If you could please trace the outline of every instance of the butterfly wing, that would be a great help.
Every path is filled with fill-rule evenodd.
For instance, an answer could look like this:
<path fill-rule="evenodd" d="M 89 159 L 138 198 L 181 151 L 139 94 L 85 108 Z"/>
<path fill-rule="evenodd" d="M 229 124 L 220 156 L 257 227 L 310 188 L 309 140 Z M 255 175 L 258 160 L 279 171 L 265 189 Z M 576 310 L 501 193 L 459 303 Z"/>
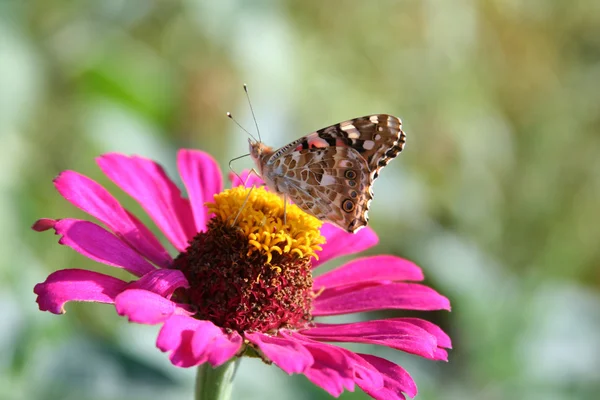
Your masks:
<path fill-rule="evenodd" d="M 275 151 L 270 148 L 264 149 L 253 156 L 267 185 L 273 190 L 281 194 L 289 196 L 300 208 L 322 220 L 328 221 L 350 232 L 354 232 L 367 225 L 369 205 L 373 197 L 372 186 L 380 171 L 403 150 L 407 136 L 402 132 L 400 119 L 386 114 L 378 114 L 353 119 L 318 130 Z"/>
<path fill-rule="evenodd" d="M 406 136 L 402 129 L 402 124 L 399 118 L 385 114 L 377 114 L 348 120 L 316 131 L 285 146 L 273 154 L 274 158 L 297 151 L 315 148 L 338 147 L 349 147 L 355 150 L 366 160 L 368 168 L 374 180 L 379 174 L 380 170 L 384 167 L 403 150 L 406 140 Z"/>
<path fill-rule="evenodd" d="M 350 232 L 355 232 L 368 224 L 368 211 L 372 197 L 371 187 L 372 181 L 365 159 L 355 150 L 349 147 L 327 147 L 306 149 L 283 155 L 277 161 L 277 166 L 276 170 L 285 171 L 284 175 L 271 175 L 278 191 L 290 197 L 296 205 L 306 212 L 318 218 L 332 223 Z"/>

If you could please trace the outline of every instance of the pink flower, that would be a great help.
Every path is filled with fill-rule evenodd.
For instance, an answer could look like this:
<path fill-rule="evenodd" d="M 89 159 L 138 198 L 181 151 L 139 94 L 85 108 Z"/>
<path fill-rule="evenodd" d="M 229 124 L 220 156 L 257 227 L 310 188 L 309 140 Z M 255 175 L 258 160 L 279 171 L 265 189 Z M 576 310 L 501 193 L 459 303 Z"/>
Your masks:
<path fill-rule="evenodd" d="M 431 288 L 414 282 L 424 279 L 420 268 L 405 259 L 389 255 L 359 258 L 313 279 L 311 270 L 336 257 L 360 252 L 375 245 L 379 239 L 369 227 L 353 235 L 327 224 L 320 229 L 327 242 L 321 247 L 320 236 L 310 236 L 311 220 L 301 227 L 301 234 L 274 236 L 271 222 L 281 227 L 282 219 L 269 214 L 270 200 L 257 189 L 242 192 L 243 197 L 268 204 L 258 211 L 223 212 L 233 203 L 235 211 L 253 206 L 232 202 L 232 194 L 225 191 L 208 209 L 204 204 L 223 190 L 221 173 L 213 158 L 199 151 L 181 150 L 178 155 L 178 169 L 189 196 L 185 198 L 159 165 L 142 157 L 108 153 L 98 158 L 99 167 L 112 181 L 140 204 L 180 254 L 174 259 L 150 230 L 95 181 L 73 171 L 64 171 L 53 182 L 63 197 L 101 222 L 104 227 L 89 221 L 74 219 L 39 219 L 32 228 L 40 232 L 53 228 L 60 237 L 59 242 L 98 262 L 128 271 L 134 278 L 128 282 L 100 273 L 79 269 L 58 270 L 34 288 L 40 310 L 60 314 L 68 301 L 87 301 L 114 304 L 117 312 L 133 322 L 162 325 L 156 347 L 169 354 L 171 363 L 182 368 L 208 363 L 214 367 L 251 351 L 290 374 L 299 373 L 334 396 L 358 386 L 375 399 L 404 399 L 404 394 L 413 397 L 417 391 L 415 383 L 403 368 L 380 357 L 352 352 L 328 342 L 345 342 L 377 344 L 435 360 L 447 360 L 446 349 L 451 347 L 450 338 L 436 325 L 417 318 L 395 318 L 343 324 L 320 324 L 317 317 L 387 309 L 422 310 L 450 309 L 449 301 Z M 293 225 L 305 215 L 288 207 L 288 223 Z M 247 222 L 256 217 L 256 212 L 265 213 L 255 225 L 230 226 L 237 220 Z M 259 182 L 252 177 L 250 184 Z"/>

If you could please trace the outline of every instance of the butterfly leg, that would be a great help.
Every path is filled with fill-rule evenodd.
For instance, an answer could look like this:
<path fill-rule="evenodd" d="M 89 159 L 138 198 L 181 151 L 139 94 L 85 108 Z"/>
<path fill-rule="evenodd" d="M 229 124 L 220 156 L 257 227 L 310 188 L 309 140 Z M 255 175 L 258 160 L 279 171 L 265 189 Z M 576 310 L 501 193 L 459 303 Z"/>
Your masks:
<path fill-rule="evenodd" d="M 251 176 L 253 174 L 260 178 L 260 174 L 255 170 L 257 169 L 253 168 L 248 172 L 248 174 L 245 181 L 243 182 L 245 187 Z M 263 185 L 264 187 L 264 182 Z"/>
<path fill-rule="evenodd" d="M 284 202 L 283 220 L 283 222 L 284 226 L 285 225 L 287 224 L 286 217 L 287 200 L 287 196 L 288 195 L 284 194 L 283 202 Z"/>
<path fill-rule="evenodd" d="M 252 174 L 253 174 L 260 178 L 260 175 L 256 169 L 254 168 L 251 169 L 246 177 L 246 179 L 242 179 L 241 175 L 240 175 L 234 170 L 232 166 L 232 162 L 238 159 L 249 155 L 245 155 L 233 159 L 229 161 L 229 168 L 230 172 L 234 175 L 243 186 L 246 187 L 247 183 L 249 180 Z"/>
<path fill-rule="evenodd" d="M 254 188 L 254 186 L 252 186 L 248 192 L 248 193 L 237 214 L 233 221 L 231 226 L 235 226 L 235 223 L 236 225 L 238 219 L 246 205 L 252 192 Z"/>

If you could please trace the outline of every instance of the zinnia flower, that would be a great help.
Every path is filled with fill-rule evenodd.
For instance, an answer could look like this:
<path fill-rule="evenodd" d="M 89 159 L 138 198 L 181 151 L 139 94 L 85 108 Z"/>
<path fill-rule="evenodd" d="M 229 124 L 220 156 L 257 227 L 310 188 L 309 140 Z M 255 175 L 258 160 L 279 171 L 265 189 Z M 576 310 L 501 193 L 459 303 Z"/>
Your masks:
<path fill-rule="evenodd" d="M 358 386 L 375 399 L 404 399 L 404 394 L 413 397 L 417 391 L 415 383 L 403 368 L 381 357 L 353 352 L 328 342 L 346 342 L 382 345 L 434 360 L 447 360 L 446 348 L 451 346 L 449 337 L 436 325 L 418 318 L 394 318 L 342 324 L 318 323 L 318 317 L 388 309 L 421 310 L 450 309 L 448 300 L 429 287 L 413 282 L 424 279 L 420 268 L 404 259 L 389 255 L 359 258 L 313 279 L 312 271 L 333 258 L 363 251 L 375 245 L 378 239 L 372 229 L 366 228 L 353 235 L 320 221 L 291 205 L 287 206 L 285 224 L 282 199 L 262 188 L 247 189 L 234 178 L 234 188 L 223 191 L 221 173 L 213 158 L 199 151 L 183 150 L 178 153 L 178 168 L 189 198 L 184 197 L 158 164 L 142 157 L 108 153 L 96 159 L 100 168 L 112 181 L 140 204 L 179 253 L 174 259 L 153 233 L 98 183 L 73 171 L 62 172 L 53 183 L 64 198 L 101 222 L 104 227 L 89 221 L 74 219 L 39 219 L 32 228 L 40 232 L 53 228 L 60 237 L 59 242 L 98 262 L 128 271 L 133 277 L 129 282 L 104 274 L 81 269 L 67 269 L 54 272 L 34 288 L 40 310 L 61 314 L 68 301 L 87 301 L 114 304 L 117 312 L 133 322 L 145 324 L 162 324 L 156 346 L 169 354 L 171 362 L 180 368 L 207 364 L 214 368 L 243 355 L 259 357 L 267 363 L 273 363 L 289 374 L 300 373 L 335 397 Z M 251 177 L 249 185 L 259 183 L 259 178 Z"/>

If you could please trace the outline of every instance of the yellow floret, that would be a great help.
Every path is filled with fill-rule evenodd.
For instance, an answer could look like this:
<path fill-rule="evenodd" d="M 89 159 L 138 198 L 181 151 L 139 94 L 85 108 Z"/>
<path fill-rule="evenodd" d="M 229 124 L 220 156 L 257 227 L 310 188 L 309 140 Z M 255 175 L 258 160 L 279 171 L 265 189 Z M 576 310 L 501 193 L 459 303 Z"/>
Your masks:
<path fill-rule="evenodd" d="M 235 224 L 248 239 L 250 246 L 250 255 L 255 251 L 261 252 L 267 256 L 267 263 L 271 263 L 274 253 L 296 255 L 300 258 L 318 257 L 315 252 L 321 250 L 320 244 L 325 243 L 325 239 L 320 233 L 321 221 L 314 217 L 307 214 L 294 205 L 288 204 L 285 211 L 286 215 L 286 220 L 284 225 L 284 205 L 282 199 L 275 194 L 268 192 L 263 187 L 250 189 L 241 187 L 229 189 L 215 195 L 213 203 L 206 203 L 208 209 L 223 221 Z"/>

